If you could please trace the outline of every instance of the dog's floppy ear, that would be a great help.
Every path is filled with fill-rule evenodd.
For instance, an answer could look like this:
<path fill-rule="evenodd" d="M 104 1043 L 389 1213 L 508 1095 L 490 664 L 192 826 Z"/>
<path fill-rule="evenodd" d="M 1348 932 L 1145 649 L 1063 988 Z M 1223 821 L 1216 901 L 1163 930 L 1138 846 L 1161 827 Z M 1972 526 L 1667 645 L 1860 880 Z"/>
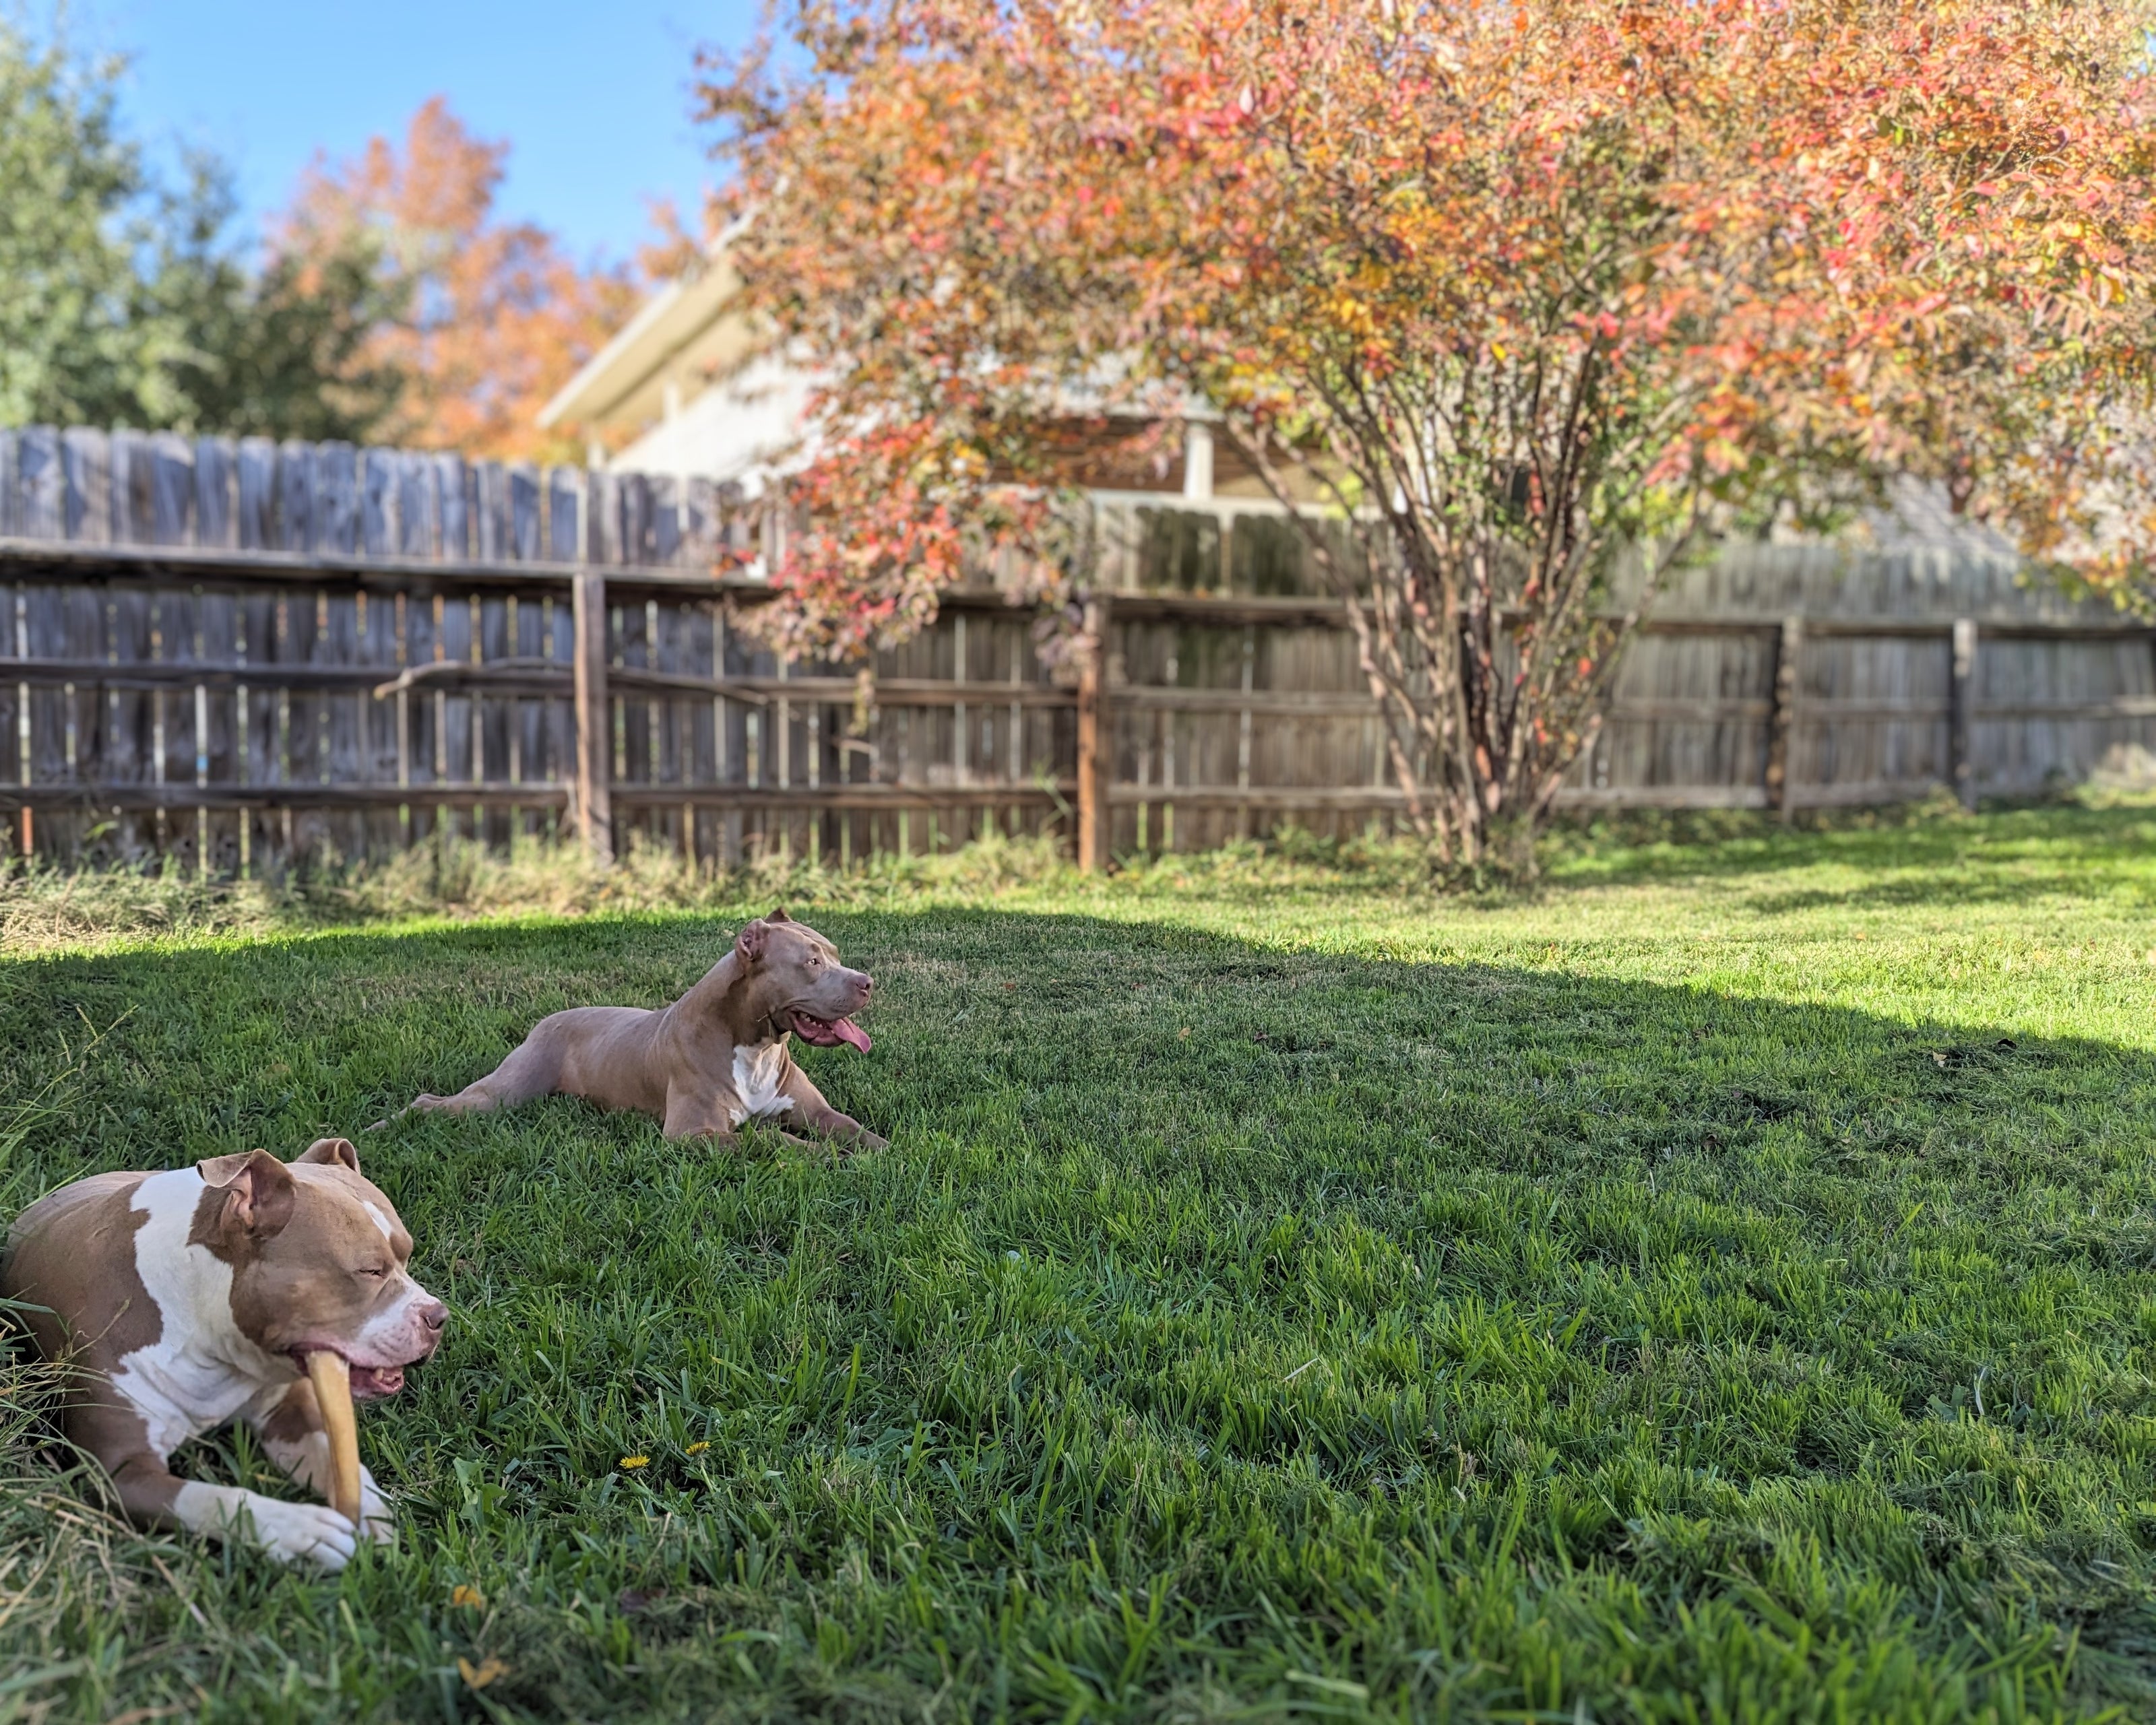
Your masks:
<path fill-rule="evenodd" d="M 772 912 L 765 920 L 771 923 L 788 923 L 793 920 L 783 908 L 777 908 Z"/>
<path fill-rule="evenodd" d="M 766 920 L 759 919 L 747 924 L 737 937 L 736 950 L 744 964 L 755 964 L 762 959 L 767 944 L 768 929 Z"/>
<path fill-rule="evenodd" d="M 344 1137 L 319 1139 L 295 1159 L 297 1163 L 341 1166 L 356 1174 L 361 1170 L 355 1145 Z"/>
<path fill-rule="evenodd" d="M 259 1149 L 204 1159 L 196 1165 L 208 1190 L 190 1232 L 190 1243 L 267 1238 L 280 1231 L 291 1218 L 296 1185 L 287 1167 L 266 1150 Z"/>

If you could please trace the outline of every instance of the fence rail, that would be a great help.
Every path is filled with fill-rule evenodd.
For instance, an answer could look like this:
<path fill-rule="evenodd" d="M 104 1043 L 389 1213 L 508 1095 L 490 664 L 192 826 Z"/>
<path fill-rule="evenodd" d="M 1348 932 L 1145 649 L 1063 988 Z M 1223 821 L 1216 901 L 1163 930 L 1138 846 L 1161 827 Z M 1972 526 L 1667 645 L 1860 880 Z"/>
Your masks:
<path fill-rule="evenodd" d="M 0 433 L 0 803 L 12 847 L 74 861 L 168 856 L 223 873 L 393 849 L 448 828 L 501 842 L 520 832 L 656 841 L 717 862 L 777 847 L 838 860 L 954 843 L 986 830 L 1058 832 L 1085 857 L 1208 846 L 1289 822 L 1338 832 L 1399 821 L 1404 807 L 1342 610 L 1301 568 L 1292 525 L 1251 506 L 1096 498 L 1091 652 L 1045 661 L 1028 613 L 982 590 L 952 594 L 930 630 L 877 660 L 867 689 L 851 668 L 781 662 L 741 625 L 768 590 L 728 568 L 774 553 L 783 524 L 707 484 L 657 476 L 475 463 L 429 453 L 35 427 Z M 1663 596 L 1626 653 L 1608 725 L 1562 793 L 1569 805 L 1797 808 L 1907 797 L 1934 786 L 2019 793 L 2123 759 L 2156 766 L 2156 637 L 2118 617 L 2016 585 L 2010 560 L 1964 547 L 1858 554 L 1829 547 L 1738 547 Z"/>

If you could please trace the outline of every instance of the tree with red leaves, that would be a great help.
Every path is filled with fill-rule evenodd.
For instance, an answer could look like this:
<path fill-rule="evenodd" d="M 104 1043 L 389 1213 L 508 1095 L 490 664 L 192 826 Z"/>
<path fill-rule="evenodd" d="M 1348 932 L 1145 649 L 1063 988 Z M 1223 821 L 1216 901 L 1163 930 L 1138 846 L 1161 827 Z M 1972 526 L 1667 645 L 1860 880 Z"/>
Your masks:
<path fill-rule="evenodd" d="M 1486 8 L 1381 0 L 1171 0 L 1106 8 L 1069 0 L 800 0 L 788 22 L 801 54 L 753 56 L 714 77 L 710 111 L 728 127 L 746 224 L 732 254 L 777 339 L 824 376 L 823 442 L 806 484 L 817 521 L 779 572 L 803 637 L 856 649 L 919 623 L 984 540 L 1038 545 L 1053 478 L 1032 427 L 1074 391 L 1116 411 L 1166 413 L 1200 396 L 1284 502 L 1317 484 L 1331 521 L 1301 512 L 1312 556 L 1345 601 L 1413 820 L 1449 864 L 1532 872 L 1534 834 L 1600 719 L 1618 651 L 1663 574 L 1724 532 L 1777 517 L 1823 523 L 1900 474 L 1943 485 L 1957 507 L 2011 530 L 2032 555 L 2098 581 L 2131 582 L 2156 537 L 2147 480 L 2156 194 L 2143 8 L 2044 0 L 1536 0 Z"/>

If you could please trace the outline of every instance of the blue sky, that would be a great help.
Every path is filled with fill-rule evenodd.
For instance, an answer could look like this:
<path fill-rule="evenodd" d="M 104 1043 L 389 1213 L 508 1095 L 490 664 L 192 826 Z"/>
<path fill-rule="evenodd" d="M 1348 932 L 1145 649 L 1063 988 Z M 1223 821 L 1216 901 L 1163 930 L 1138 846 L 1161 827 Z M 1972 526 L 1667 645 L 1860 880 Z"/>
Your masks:
<path fill-rule="evenodd" d="M 282 0 L 72 0 L 66 29 L 79 46 L 126 52 L 134 61 L 124 88 L 125 115 L 135 135 L 168 166 L 177 142 L 208 146 L 233 166 L 249 218 L 280 207 L 316 150 L 347 156 L 377 132 L 398 137 L 413 110 L 438 92 L 479 136 L 512 145 L 499 209 L 553 228 L 580 257 L 600 251 L 619 260 L 646 236 L 645 198 L 671 194 L 688 213 L 711 172 L 687 115 L 694 49 L 701 43 L 739 46 L 756 27 L 755 0 L 366 0 L 339 6 Z"/>

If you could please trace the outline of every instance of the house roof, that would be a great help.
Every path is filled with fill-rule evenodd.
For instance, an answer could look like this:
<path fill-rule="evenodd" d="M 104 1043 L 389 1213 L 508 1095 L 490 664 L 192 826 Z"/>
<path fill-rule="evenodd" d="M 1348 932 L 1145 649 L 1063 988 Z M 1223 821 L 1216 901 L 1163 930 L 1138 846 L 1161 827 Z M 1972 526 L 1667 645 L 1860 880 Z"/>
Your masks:
<path fill-rule="evenodd" d="M 689 473 L 740 483 L 752 492 L 812 453 L 818 441 L 811 415 L 816 373 L 784 355 L 757 351 L 764 333 L 738 304 L 742 284 L 726 252 L 734 229 L 717 238 L 700 268 L 659 289 L 539 412 L 537 425 L 610 435 L 619 451 L 608 464 L 622 469 Z M 1117 412 L 1126 367 L 1111 359 L 1086 379 L 1049 386 L 1042 400 L 1049 415 L 1084 417 Z M 1208 404 L 1178 391 L 1172 416 L 1196 421 L 1219 417 Z"/>
<path fill-rule="evenodd" d="M 742 284 L 721 250 L 700 271 L 664 287 L 546 405 L 537 418 L 541 428 L 573 425 L 599 430 L 639 431 L 663 416 L 668 385 L 675 385 L 685 400 L 706 387 L 714 376 L 737 366 L 750 351 L 753 334 L 746 318 L 729 308 Z"/>

